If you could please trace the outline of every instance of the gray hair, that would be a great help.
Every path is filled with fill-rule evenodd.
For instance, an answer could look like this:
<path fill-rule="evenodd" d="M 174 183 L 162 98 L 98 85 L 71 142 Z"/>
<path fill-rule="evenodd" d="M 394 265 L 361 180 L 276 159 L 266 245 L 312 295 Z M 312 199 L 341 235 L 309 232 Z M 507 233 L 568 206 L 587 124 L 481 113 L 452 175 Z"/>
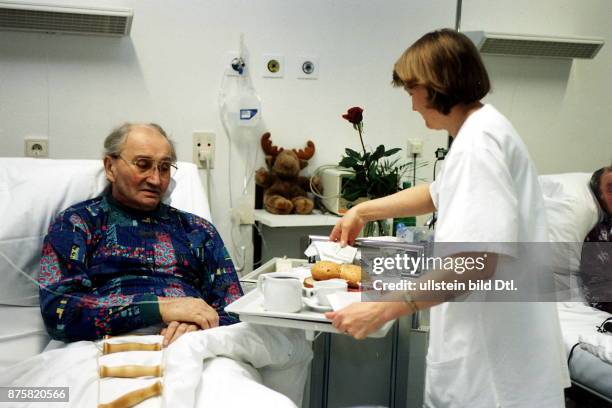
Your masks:
<path fill-rule="evenodd" d="M 177 159 L 174 143 L 168 136 L 164 129 L 159 125 L 155 123 L 148 123 L 144 124 L 138 123 L 131 123 L 127 122 L 114 129 L 106 138 L 104 142 L 104 155 L 115 157 L 120 154 L 127 137 L 132 129 L 137 126 L 146 126 L 154 129 L 166 139 L 170 145 L 171 151 L 171 157 L 172 161 L 176 161 Z"/>

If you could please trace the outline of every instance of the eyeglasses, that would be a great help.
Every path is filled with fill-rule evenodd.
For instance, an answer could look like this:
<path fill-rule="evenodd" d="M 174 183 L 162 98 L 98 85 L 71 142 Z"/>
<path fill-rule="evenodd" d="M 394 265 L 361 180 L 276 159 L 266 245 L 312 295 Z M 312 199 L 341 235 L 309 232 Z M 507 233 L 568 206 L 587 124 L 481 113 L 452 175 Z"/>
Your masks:
<path fill-rule="evenodd" d="M 153 172 L 155 168 L 158 170 L 160 177 L 171 177 L 175 172 L 178 168 L 176 164 L 172 162 L 166 160 L 158 161 L 148 158 L 140 157 L 129 161 L 119 155 L 113 156 L 121 159 L 128 164 L 133 166 L 142 176 L 149 175 Z"/>

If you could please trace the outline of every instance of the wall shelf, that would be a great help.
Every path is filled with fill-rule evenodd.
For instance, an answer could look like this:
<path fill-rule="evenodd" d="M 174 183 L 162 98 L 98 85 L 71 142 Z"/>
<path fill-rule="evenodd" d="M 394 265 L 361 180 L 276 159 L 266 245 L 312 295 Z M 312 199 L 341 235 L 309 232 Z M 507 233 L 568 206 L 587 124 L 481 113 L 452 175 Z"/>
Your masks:
<path fill-rule="evenodd" d="M 311 215 L 296 215 L 298 214 L 280 215 L 272 214 L 263 209 L 254 209 L 254 220 L 270 227 L 297 227 L 320 226 L 334 226 L 340 217 L 334 215 L 324 214 L 316 210 Z"/>

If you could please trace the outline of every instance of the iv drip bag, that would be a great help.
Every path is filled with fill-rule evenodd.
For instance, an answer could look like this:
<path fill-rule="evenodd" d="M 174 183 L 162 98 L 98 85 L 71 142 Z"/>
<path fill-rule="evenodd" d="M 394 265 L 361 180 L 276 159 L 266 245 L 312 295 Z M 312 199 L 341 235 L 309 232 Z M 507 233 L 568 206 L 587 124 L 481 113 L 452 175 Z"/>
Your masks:
<path fill-rule="evenodd" d="M 253 127 L 257 125 L 260 119 L 261 113 L 261 103 L 259 98 L 252 89 L 240 91 L 238 97 L 238 126 L 245 127 Z"/>

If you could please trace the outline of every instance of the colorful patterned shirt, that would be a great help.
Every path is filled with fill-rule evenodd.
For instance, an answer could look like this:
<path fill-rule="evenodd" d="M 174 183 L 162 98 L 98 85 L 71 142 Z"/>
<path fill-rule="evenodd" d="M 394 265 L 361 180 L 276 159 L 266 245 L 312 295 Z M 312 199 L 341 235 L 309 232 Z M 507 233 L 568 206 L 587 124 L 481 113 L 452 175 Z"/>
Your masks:
<path fill-rule="evenodd" d="M 584 241 L 581 258 L 581 266 L 580 275 L 586 300 L 593 307 L 612 313 L 612 218 L 608 214 L 602 221 L 597 224 L 589 233 Z"/>
<path fill-rule="evenodd" d="M 200 297 L 218 312 L 220 325 L 229 325 L 238 321 L 224 312 L 224 308 L 243 294 L 232 262 L 219 234 L 212 224 L 202 218 L 162 204 L 153 212 L 143 212 L 127 208 L 118 203 L 108 194 L 75 205 L 60 213 L 50 226 L 44 242 L 39 279 L 41 312 L 48 332 L 52 338 L 64 341 L 95 340 L 105 335 L 115 335 L 162 323 L 157 301 L 159 297 Z"/>

